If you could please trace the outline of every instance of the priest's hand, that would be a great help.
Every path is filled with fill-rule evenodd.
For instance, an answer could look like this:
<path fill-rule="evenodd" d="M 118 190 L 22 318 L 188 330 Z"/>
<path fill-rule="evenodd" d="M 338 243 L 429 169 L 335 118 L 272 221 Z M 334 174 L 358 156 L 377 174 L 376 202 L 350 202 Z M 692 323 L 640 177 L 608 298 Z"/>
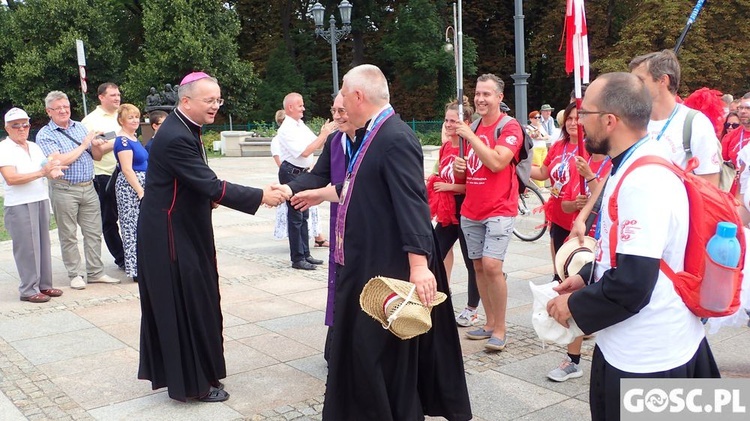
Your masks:
<path fill-rule="evenodd" d="M 271 185 L 271 189 L 281 192 L 284 196 L 285 201 L 286 200 L 290 200 L 291 196 L 292 198 L 293 193 L 291 189 L 288 185 L 284 184 L 280 184 L 276 183 Z"/>
<path fill-rule="evenodd" d="M 437 283 L 434 275 L 429 269 L 426 256 L 412 253 L 409 253 L 410 275 L 409 281 L 415 285 L 416 285 L 416 291 L 421 302 L 428 306 L 434 301 L 437 290 Z"/>
<path fill-rule="evenodd" d="M 547 308 L 548 314 L 556 320 L 560 324 L 566 328 L 569 328 L 568 319 L 572 318 L 572 315 L 568 306 L 568 301 L 570 293 L 561 295 L 550 300 L 547 304 Z"/>
<path fill-rule="evenodd" d="M 273 207 L 277 206 L 283 203 L 286 199 L 285 195 L 279 190 L 275 190 L 270 186 L 268 186 L 263 189 L 263 193 L 262 204 Z"/>
<path fill-rule="evenodd" d="M 311 206 L 315 206 L 323 202 L 324 200 L 319 189 L 309 190 L 300 192 L 291 197 L 291 203 L 296 210 L 303 211 L 308 210 Z"/>

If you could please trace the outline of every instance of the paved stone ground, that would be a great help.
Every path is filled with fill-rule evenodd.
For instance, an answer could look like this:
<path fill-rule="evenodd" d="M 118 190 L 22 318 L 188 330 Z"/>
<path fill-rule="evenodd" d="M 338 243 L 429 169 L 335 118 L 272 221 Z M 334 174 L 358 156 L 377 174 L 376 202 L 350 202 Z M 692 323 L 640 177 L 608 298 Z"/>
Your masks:
<path fill-rule="evenodd" d="M 119 285 L 92 285 L 81 291 L 69 289 L 57 241 L 53 234 L 53 267 L 56 285 L 66 293 L 44 305 L 19 302 L 17 291 L 18 278 L 9 241 L 0 244 L 0 420 L 115 420 L 119 419 L 158 420 L 316 420 L 321 418 L 326 369 L 322 354 L 326 330 L 323 325 L 326 290 L 326 270 L 297 271 L 290 268 L 287 242 L 272 239 L 275 210 L 262 208 L 255 217 L 219 207 L 214 216 L 225 327 L 225 352 L 229 377 L 224 381 L 232 397 L 222 404 L 181 403 L 170 400 L 164 390 L 151 391 L 149 383 L 137 380 L 140 312 L 137 287 L 118 270 L 104 249 L 107 273 L 124 281 Z M 512 241 L 505 269 L 509 274 L 508 347 L 501 353 L 485 353 L 482 341 L 462 340 L 466 374 L 476 420 L 584 420 L 588 418 L 588 375 L 561 384 L 548 381 L 545 374 L 562 360 L 563 348 L 540 344 L 530 324 L 531 296 L 526 282 L 544 283 L 551 278 L 547 237 L 532 243 Z M 750 377 L 750 328 L 723 329 L 708 338 L 724 375 L 734 377 Z M 270 158 L 224 158 L 211 160 L 211 165 L 222 178 L 259 187 L 275 181 L 276 171 Z M 466 275 L 458 252 L 451 284 L 455 311 L 461 311 L 466 299 Z M 582 366 L 588 373 L 593 340 L 585 342 Z M 313 248 L 313 255 L 327 261 L 327 249 Z M 327 221 L 328 207 L 322 206 L 320 220 Z"/>

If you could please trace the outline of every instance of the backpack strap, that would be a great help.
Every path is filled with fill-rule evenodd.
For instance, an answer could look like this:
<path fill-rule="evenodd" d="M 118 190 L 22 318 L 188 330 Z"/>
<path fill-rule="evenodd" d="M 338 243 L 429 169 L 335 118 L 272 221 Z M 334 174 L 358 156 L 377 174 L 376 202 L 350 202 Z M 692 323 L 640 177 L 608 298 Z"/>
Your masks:
<path fill-rule="evenodd" d="M 623 174 L 614 189 L 612 194 L 609 199 L 608 208 L 609 217 L 612 221 L 609 234 L 610 267 L 616 267 L 616 249 L 618 238 L 619 219 L 617 198 L 618 200 L 619 190 L 623 181 L 633 170 L 646 165 L 659 165 L 669 170 L 684 182 L 684 172 L 674 164 L 660 157 L 652 155 L 647 155 L 639 158 L 631 164 Z M 671 279 L 676 277 L 675 273 L 666 263 L 662 258 L 660 264 L 660 269 Z"/>
<path fill-rule="evenodd" d="M 693 109 L 689 109 L 683 126 L 683 148 L 686 154 L 688 161 L 693 155 L 691 148 L 692 128 L 692 124 L 695 116 L 697 115 L 698 111 Z"/>

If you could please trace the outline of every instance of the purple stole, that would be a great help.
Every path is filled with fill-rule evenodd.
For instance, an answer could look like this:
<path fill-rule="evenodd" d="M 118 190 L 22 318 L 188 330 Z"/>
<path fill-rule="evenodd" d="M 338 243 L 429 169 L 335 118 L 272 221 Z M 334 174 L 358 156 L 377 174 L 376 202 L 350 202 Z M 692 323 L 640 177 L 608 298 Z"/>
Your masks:
<path fill-rule="evenodd" d="M 339 203 L 332 202 L 330 206 L 330 219 L 329 236 L 330 240 L 328 279 L 328 292 L 325 319 L 326 326 L 332 326 L 334 318 L 334 303 L 335 291 L 336 269 L 334 254 L 336 245 L 335 238 L 335 230 Z M 344 152 L 341 141 L 343 133 L 338 131 L 332 139 L 330 147 L 330 170 L 331 184 L 336 185 L 344 182 L 346 171 L 346 162 Z"/>
<path fill-rule="evenodd" d="M 336 263 L 343 266 L 345 265 L 344 247 L 344 238 L 346 221 L 346 217 L 358 171 L 371 144 L 371 140 L 377 133 L 387 119 L 394 115 L 394 109 L 390 106 L 375 117 L 373 127 L 363 136 L 362 143 L 359 149 L 350 159 L 348 173 L 342 189 L 339 205 L 337 211 L 337 217 L 335 229 L 335 245 L 334 254 Z"/>

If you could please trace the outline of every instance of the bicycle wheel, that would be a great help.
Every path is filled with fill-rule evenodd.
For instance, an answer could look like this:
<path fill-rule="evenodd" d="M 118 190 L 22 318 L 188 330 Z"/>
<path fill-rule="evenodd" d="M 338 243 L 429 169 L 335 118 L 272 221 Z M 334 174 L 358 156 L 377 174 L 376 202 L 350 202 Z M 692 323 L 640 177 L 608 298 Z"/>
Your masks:
<path fill-rule="evenodd" d="M 536 186 L 527 184 L 525 192 L 519 196 L 518 203 L 518 214 L 515 221 L 513 233 L 516 237 L 524 241 L 534 241 L 542 237 L 546 231 L 547 227 L 544 205 L 545 201 L 542 195 Z"/>

